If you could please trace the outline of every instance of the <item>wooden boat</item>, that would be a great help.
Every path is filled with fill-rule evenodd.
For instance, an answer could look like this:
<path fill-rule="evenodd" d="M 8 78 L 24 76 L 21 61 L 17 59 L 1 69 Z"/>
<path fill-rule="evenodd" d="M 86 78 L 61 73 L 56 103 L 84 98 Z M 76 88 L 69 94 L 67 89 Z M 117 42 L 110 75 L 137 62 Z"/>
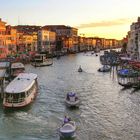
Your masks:
<path fill-rule="evenodd" d="M 15 62 L 11 64 L 11 79 L 14 79 L 17 75 L 18 77 L 19 73 L 21 73 L 25 72 L 25 67 L 23 63 L 19 62 Z"/>
<path fill-rule="evenodd" d="M 34 58 L 32 63 L 31 64 L 36 67 L 50 66 L 53 64 L 53 60 L 51 59 L 47 59 L 45 54 L 36 54 Z"/>
<path fill-rule="evenodd" d="M 80 101 L 77 95 L 76 94 L 76 93 L 69 92 L 68 94 L 67 92 L 67 95 L 65 99 L 66 105 L 69 107 L 79 107 Z"/>
<path fill-rule="evenodd" d="M 37 74 L 29 73 L 20 73 L 12 82 L 11 81 L 7 87 L 6 87 L 4 95 L 3 104 L 4 107 L 8 107 L 12 108 L 23 107 L 29 104 L 33 101 L 37 94 Z"/>
<path fill-rule="evenodd" d="M 77 124 L 73 121 L 68 121 L 70 122 L 65 123 L 61 126 L 59 130 L 60 136 L 61 137 L 68 138 L 68 137 L 72 138 L 70 137 L 75 137 L 76 125 Z"/>

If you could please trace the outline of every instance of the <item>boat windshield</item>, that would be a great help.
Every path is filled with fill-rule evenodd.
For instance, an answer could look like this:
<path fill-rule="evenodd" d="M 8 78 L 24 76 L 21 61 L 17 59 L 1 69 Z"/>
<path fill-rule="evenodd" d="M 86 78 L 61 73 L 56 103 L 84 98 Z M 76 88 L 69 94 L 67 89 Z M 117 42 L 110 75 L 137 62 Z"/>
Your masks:
<path fill-rule="evenodd" d="M 75 97 L 76 94 L 72 92 L 69 92 L 68 95 L 70 97 Z"/>

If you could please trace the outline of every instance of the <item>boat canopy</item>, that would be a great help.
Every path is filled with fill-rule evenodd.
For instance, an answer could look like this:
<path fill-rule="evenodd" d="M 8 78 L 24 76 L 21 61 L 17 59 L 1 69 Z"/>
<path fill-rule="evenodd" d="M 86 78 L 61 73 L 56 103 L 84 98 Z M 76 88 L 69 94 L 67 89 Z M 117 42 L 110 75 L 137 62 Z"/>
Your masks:
<path fill-rule="evenodd" d="M 124 76 L 133 77 L 138 76 L 140 74 L 138 72 L 131 69 L 120 69 L 122 70 L 118 70 L 118 74 L 119 76 L 123 76 L 126 77 Z"/>
<path fill-rule="evenodd" d="M 34 80 L 37 78 L 37 74 L 31 73 L 21 73 L 11 82 L 10 83 L 6 88 L 5 91 L 7 93 L 13 93 L 11 94 L 25 92 L 29 90 L 32 86 L 34 84 Z"/>
<path fill-rule="evenodd" d="M 119 74 L 125 75 L 129 74 L 129 70 L 127 69 L 121 69 L 120 71 L 119 69 Z"/>

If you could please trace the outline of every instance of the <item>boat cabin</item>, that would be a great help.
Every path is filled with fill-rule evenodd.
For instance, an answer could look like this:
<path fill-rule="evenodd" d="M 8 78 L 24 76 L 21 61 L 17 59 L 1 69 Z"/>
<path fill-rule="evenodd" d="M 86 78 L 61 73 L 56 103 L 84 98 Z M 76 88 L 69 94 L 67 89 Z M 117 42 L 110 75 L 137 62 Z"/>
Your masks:
<path fill-rule="evenodd" d="M 11 77 L 12 79 L 16 77 L 16 75 L 17 77 L 19 73 L 23 73 L 25 71 L 25 67 L 23 63 L 19 62 L 14 62 L 16 63 L 12 63 L 11 66 Z"/>
<path fill-rule="evenodd" d="M 34 57 L 34 62 L 39 63 L 43 63 L 46 59 L 46 54 L 36 54 Z"/>
<path fill-rule="evenodd" d="M 36 67 L 38 67 L 49 66 L 53 64 L 53 59 L 50 59 L 46 58 L 46 54 L 36 54 L 34 57 L 33 62 L 31 64 Z"/>

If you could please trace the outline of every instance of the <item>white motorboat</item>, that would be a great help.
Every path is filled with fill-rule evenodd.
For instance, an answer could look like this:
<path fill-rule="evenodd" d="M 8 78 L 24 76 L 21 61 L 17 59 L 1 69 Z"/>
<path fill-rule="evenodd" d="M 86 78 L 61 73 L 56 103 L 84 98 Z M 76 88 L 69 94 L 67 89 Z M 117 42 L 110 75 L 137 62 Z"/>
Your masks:
<path fill-rule="evenodd" d="M 76 93 L 71 92 L 67 93 L 67 95 L 65 101 L 67 106 L 70 107 L 79 107 L 80 101 Z"/>
<path fill-rule="evenodd" d="M 62 127 L 61 126 L 59 130 L 60 136 L 65 138 L 66 137 L 75 137 L 76 125 L 77 124 L 73 121 L 69 121 L 69 122 L 63 124 Z"/>
<path fill-rule="evenodd" d="M 111 67 L 107 65 L 105 65 L 97 70 L 100 72 L 109 72 L 111 69 Z"/>
<path fill-rule="evenodd" d="M 4 95 L 3 104 L 4 107 L 9 107 L 14 108 L 19 107 L 23 107 L 29 104 L 33 101 L 37 94 L 37 88 L 38 90 L 37 81 L 37 74 L 31 73 L 20 73 L 12 82 L 11 81 L 7 87 L 6 87 Z"/>

